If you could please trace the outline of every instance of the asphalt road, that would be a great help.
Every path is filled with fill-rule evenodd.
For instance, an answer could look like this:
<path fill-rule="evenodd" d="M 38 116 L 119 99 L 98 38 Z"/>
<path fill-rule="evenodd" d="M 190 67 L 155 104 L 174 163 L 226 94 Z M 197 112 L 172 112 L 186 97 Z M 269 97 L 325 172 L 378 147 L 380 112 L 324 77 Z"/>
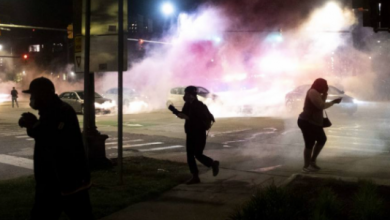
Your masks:
<path fill-rule="evenodd" d="M 209 135 L 205 154 L 219 160 L 223 169 L 231 169 L 252 172 L 265 172 L 270 175 L 281 176 L 287 176 L 299 172 L 303 164 L 302 159 L 303 141 L 301 133 L 296 124 L 296 114 L 286 114 L 278 118 L 256 117 L 218 118 Z M 361 103 L 358 112 L 353 116 L 329 113 L 333 126 L 327 129 L 328 141 L 317 163 L 324 168 L 320 173 L 360 177 L 385 178 L 390 177 L 387 160 L 390 148 L 390 137 L 388 133 L 390 126 L 390 103 Z M 143 155 L 151 157 L 185 162 L 185 135 L 183 129 L 183 121 L 175 117 L 168 111 L 163 110 L 158 112 L 124 115 L 124 156 Z M 7 179 L 23 175 L 32 174 L 32 161 L 34 141 L 26 135 L 25 130 L 16 125 L 21 113 L 28 111 L 37 114 L 31 110 L 26 102 L 20 102 L 20 108 L 12 108 L 9 102 L 0 104 L 0 179 Z M 106 153 L 109 158 L 115 158 L 117 154 L 117 115 L 98 115 L 96 119 L 98 130 L 102 133 L 110 136 L 106 143 Z M 80 114 L 79 118 L 82 126 L 82 118 Z"/>

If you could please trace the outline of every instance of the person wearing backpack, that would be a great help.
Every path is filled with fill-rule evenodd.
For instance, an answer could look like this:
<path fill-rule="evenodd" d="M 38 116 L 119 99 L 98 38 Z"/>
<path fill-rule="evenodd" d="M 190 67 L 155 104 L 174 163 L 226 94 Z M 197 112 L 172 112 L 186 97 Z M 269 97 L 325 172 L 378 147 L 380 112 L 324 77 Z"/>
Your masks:
<path fill-rule="evenodd" d="M 200 162 L 207 167 L 211 167 L 213 172 L 213 176 L 217 176 L 219 172 L 219 162 L 203 154 L 205 148 L 207 135 L 206 134 L 207 130 L 211 128 L 212 123 L 215 121 L 213 115 L 209 111 L 206 105 L 199 101 L 197 97 L 197 87 L 193 86 L 188 86 L 185 90 L 185 94 L 183 98 L 185 103 L 181 112 L 177 110 L 172 106 L 169 107 L 178 117 L 185 120 L 186 145 L 187 157 L 187 161 L 190 171 L 193 176 L 186 184 L 195 184 L 200 183 L 199 173 L 198 169 L 195 158 Z"/>

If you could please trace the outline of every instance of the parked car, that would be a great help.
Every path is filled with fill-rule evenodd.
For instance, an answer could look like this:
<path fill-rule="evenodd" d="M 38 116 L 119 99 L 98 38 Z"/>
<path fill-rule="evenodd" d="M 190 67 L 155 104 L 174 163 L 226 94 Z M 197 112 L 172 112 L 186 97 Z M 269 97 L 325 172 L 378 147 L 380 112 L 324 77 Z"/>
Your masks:
<path fill-rule="evenodd" d="M 330 108 L 329 111 L 333 111 L 337 112 L 346 113 L 349 115 L 353 115 L 357 111 L 358 105 L 354 102 L 354 98 L 348 95 L 346 95 L 344 91 L 337 88 L 333 86 L 329 85 L 327 101 L 330 101 L 338 98 L 342 98 L 341 104 L 334 105 L 334 107 Z M 288 111 L 293 112 L 291 111 L 299 110 L 303 109 L 304 100 L 307 92 L 311 86 L 309 85 L 303 85 L 296 88 L 292 91 L 286 94 L 285 99 L 285 105 Z"/>
<path fill-rule="evenodd" d="M 142 102 L 146 105 L 144 106 L 148 106 L 148 97 L 133 89 L 127 88 L 123 88 L 123 104 L 124 106 L 128 106 L 133 102 Z M 112 88 L 108 90 L 102 95 L 106 98 L 108 98 L 116 101 L 117 104 L 118 102 L 118 88 Z"/>
<path fill-rule="evenodd" d="M 68 91 L 70 92 L 65 92 L 59 95 L 59 98 L 70 105 L 74 108 L 76 112 L 80 113 L 84 113 L 84 91 Z M 101 113 L 110 113 L 114 109 L 116 105 L 114 101 L 110 99 L 104 98 L 99 94 L 95 92 L 95 108 L 96 112 Z"/>
<path fill-rule="evenodd" d="M 170 90 L 166 104 L 167 106 L 172 105 L 173 105 L 178 108 L 180 108 L 184 106 L 184 101 L 183 99 L 185 87 L 175 87 Z M 215 103 L 219 101 L 218 96 L 209 92 L 206 88 L 198 86 L 197 85 L 198 91 L 198 96 L 197 94 L 198 99 L 207 105 L 208 104 Z"/>
<path fill-rule="evenodd" d="M 12 99 L 10 94 L 0 93 L 0 103 L 6 102 L 7 101 L 11 101 Z"/>

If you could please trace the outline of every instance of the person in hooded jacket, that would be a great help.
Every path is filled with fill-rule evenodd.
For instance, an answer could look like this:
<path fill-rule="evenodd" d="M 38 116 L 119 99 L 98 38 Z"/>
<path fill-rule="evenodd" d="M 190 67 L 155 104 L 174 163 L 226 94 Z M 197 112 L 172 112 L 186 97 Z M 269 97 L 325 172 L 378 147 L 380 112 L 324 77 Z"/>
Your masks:
<path fill-rule="evenodd" d="M 189 86 L 185 88 L 185 94 L 183 98 L 185 103 L 181 112 L 177 112 L 176 115 L 180 118 L 185 120 L 186 145 L 187 157 L 187 161 L 192 177 L 186 184 L 195 184 L 200 183 L 199 172 L 195 158 L 200 162 L 207 167 L 211 167 L 213 172 L 213 176 L 217 176 L 219 172 L 219 162 L 203 154 L 206 145 L 206 141 L 207 137 L 206 132 L 208 128 L 207 123 L 205 123 L 211 115 L 206 105 L 199 101 L 197 97 L 198 89 L 194 86 Z"/>
<path fill-rule="evenodd" d="M 31 212 L 31 220 L 58 219 L 63 211 L 71 220 L 89 220 L 93 218 L 88 189 L 91 185 L 86 153 L 84 146 L 78 119 L 76 113 L 72 107 L 62 101 L 55 93 L 55 89 L 53 83 L 47 78 L 42 77 L 33 80 L 30 85 L 29 89 L 23 92 L 31 95 L 30 100 L 30 107 L 38 111 L 39 115 L 39 120 L 33 113 L 23 113 L 19 121 L 19 126 L 27 128 L 27 134 L 35 140 L 34 155 L 34 173 L 36 185 L 34 205 Z"/>

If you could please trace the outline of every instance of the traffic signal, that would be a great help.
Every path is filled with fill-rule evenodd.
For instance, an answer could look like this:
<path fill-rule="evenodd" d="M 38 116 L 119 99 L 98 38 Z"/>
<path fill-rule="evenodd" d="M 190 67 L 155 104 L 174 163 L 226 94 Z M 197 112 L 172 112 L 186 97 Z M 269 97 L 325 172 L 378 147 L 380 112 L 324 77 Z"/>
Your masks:
<path fill-rule="evenodd" d="M 29 58 L 28 54 L 23 54 L 22 58 L 24 59 L 22 60 L 26 60 L 24 61 L 28 60 L 28 56 Z"/>
<path fill-rule="evenodd" d="M 69 39 L 73 39 L 73 24 L 69 24 L 67 27 L 68 40 Z"/>
<path fill-rule="evenodd" d="M 363 13 L 363 26 L 366 27 L 373 27 L 375 32 L 379 31 L 380 30 L 390 30 L 390 4 L 389 0 L 353 0 L 352 5 L 354 9 L 358 9 L 358 11 Z"/>
<path fill-rule="evenodd" d="M 381 15 L 381 27 L 388 28 L 390 32 L 390 2 L 387 0 L 382 0 L 381 5 L 381 12 L 380 17 Z"/>

